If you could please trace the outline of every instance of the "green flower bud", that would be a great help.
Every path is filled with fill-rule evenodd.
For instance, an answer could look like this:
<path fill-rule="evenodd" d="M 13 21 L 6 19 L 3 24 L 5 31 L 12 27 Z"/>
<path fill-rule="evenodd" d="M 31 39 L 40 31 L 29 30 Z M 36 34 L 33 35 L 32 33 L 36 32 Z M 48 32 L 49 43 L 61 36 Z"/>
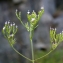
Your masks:
<path fill-rule="evenodd" d="M 55 49 L 58 45 L 58 43 L 53 43 L 52 45 L 52 49 Z"/>

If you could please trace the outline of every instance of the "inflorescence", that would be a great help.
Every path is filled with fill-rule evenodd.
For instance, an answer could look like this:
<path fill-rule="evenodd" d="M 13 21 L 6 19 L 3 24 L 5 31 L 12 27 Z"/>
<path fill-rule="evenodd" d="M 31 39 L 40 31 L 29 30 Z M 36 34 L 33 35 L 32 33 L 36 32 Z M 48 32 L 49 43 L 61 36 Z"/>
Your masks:
<path fill-rule="evenodd" d="M 21 23 L 27 30 L 29 33 L 30 31 L 30 39 L 31 43 L 32 55 L 32 60 L 26 57 L 20 53 L 12 46 L 15 44 L 16 41 L 14 37 L 18 29 L 18 28 L 13 21 L 13 23 L 10 23 L 10 21 L 6 22 L 8 21 L 6 21 L 2 31 L 4 36 L 5 36 L 5 37 L 9 42 L 11 46 L 12 47 L 13 47 L 13 48 L 18 54 L 31 61 L 33 61 L 33 63 L 34 63 L 35 60 L 34 59 L 33 47 L 32 38 L 33 36 L 32 35 L 34 30 L 38 25 L 38 23 L 44 12 L 44 7 L 41 7 L 41 9 L 38 13 L 37 15 L 36 13 L 33 9 L 33 11 L 30 15 L 29 9 L 27 13 L 28 22 L 24 24 L 22 20 L 21 19 L 21 12 L 18 12 L 16 9 L 16 15 L 18 19 Z M 50 41 L 52 45 L 52 50 L 54 50 L 59 44 L 59 43 L 63 41 L 63 30 L 61 33 L 57 34 L 56 32 L 56 28 L 54 29 L 55 28 L 50 28 Z M 49 53 L 43 56 L 44 57 L 50 53 L 51 51 Z M 40 59 L 39 57 L 38 59 Z M 46 40 L 46 39 L 45 38 L 45 40 Z M 42 57 L 41 56 L 41 58 L 42 58 Z M 36 60 L 37 60 L 37 59 L 36 58 Z"/>
<path fill-rule="evenodd" d="M 4 26 L 2 31 L 5 37 L 9 42 L 13 45 L 15 41 L 15 38 L 14 37 L 16 33 L 18 28 L 17 29 L 17 24 L 16 26 L 14 22 L 12 23 L 11 24 L 9 20 L 8 23 L 6 20 L 5 25 L 6 26 Z M 11 41 L 12 42 L 10 42 L 10 41 Z"/>
<path fill-rule="evenodd" d="M 16 9 L 16 15 L 18 19 L 21 23 L 27 30 L 29 33 L 30 29 L 32 32 L 38 25 L 38 23 L 41 17 L 44 12 L 44 8 L 42 7 L 40 11 L 38 12 L 38 16 L 34 10 L 33 11 L 30 15 L 30 11 L 28 10 L 27 14 L 28 22 L 24 24 L 22 20 L 21 19 L 21 12 L 18 12 Z"/>
<path fill-rule="evenodd" d="M 59 43 L 63 41 L 63 30 L 61 33 L 57 34 L 56 32 L 56 28 L 54 29 L 55 28 L 50 28 L 50 40 L 52 44 L 52 49 L 56 48 L 59 44 Z"/>

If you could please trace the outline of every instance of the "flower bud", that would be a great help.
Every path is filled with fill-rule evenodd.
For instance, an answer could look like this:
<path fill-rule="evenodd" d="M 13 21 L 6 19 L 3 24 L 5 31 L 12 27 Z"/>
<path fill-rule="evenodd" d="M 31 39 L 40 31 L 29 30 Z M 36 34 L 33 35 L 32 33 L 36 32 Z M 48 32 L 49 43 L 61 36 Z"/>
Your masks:
<path fill-rule="evenodd" d="M 55 49 L 58 45 L 58 43 L 53 43 L 52 45 L 52 49 Z"/>
<path fill-rule="evenodd" d="M 15 26 L 15 23 L 12 24 Z"/>
<path fill-rule="evenodd" d="M 16 29 L 18 27 L 16 24 Z"/>
<path fill-rule="evenodd" d="M 4 23 L 7 24 L 7 21 Z"/>
<path fill-rule="evenodd" d="M 44 7 L 41 7 L 41 9 L 44 9 Z"/>
<path fill-rule="evenodd" d="M 3 30 L 5 30 L 5 27 L 3 27 Z"/>
<path fill-rule="evenodd" d="M 11 24 L 10 24 L 11 26 L 13 25 Z"/>
<path fill-rule="evenodd" d="M 29 9 L 27 13 L 28 14 L 30 14 Z"/>
<path fill-rule="evenodd" d="M 31 21 L 33 22 L 35 19 L 36 18 L 32 18 Z"/>
<path fill-rule="evenodd" d="M 55 27 L 55 32 L 57 30 Z"/>

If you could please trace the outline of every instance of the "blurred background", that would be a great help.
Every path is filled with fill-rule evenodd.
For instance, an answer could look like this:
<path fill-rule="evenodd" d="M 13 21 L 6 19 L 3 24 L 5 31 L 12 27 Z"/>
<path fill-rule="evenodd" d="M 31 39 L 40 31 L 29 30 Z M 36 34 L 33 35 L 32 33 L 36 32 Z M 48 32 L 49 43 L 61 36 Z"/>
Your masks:
<path fill-rule="evenodd" d="M 22 13 L 21 16 L 22 21 L 25 23 L 27 22 L 27 18 L 26 16 L 28 9 L 31 13 L 34 10 L 37 14 L 38 12 L 41 8 L 42 7 L 44 7 L 44 13 L 40 20 L 38 24 L 40 25 L 35 29 L 33 39 L 35 58 L 35 59 L 41 56 L 46 54 L 46 53 L 50 51 L 51 47 L 50 38 L 49 31 L 50 27 L 55 28 L 57 28 L 57 31 L 55 32 L 60 33 L 63 29 L 63 0 L 0 0 L 0 63 L 29 63 L 31 62 L 27 60 L 16 53 L 10 46 L 8 42 L 4 37 L 2 33 L 2 29 L 6 21 L 15 22 L 16 24 L 17 26 L 18 24 L 18 32 L 17 32 L 15 37 L 16 41 L 16 44 L 14 46 L 20 53 L 27 57 L 31 59 L 31 52 L 30 45 L 29 34 L 26 30 L 22 25 L 18 19 L 17 18 L 15 14 L 16 9 Z M 63 42 L 57 47 L 58 48 L 49 55 L 44 58 L 43 58 L 39 60 L 35 61 L 35 63 L 63 63 Z"/>

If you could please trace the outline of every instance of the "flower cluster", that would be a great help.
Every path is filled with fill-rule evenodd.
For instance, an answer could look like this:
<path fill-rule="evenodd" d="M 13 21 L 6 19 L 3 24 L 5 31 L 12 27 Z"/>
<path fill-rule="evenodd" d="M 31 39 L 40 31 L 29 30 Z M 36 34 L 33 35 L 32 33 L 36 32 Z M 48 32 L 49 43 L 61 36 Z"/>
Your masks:
<path fill-rule="evenodd" d="M 59 45 L 59 43 L 63 41 L 63 30 L 61 33 L 57 34 L 56 32 L 56 28 L 54 29 L 55 28 L 50 28 L 50 40 L 52 44 L 52 48 L 54 49 L 55 48 Z"/>
<path fill-rule="evenodd" d="M 10 40 L 12 45 L 13 43 L 14 45 L 15 40 L 14 37 L 17 31 L 17 27 L 13 21 L 12 25 L 9 20 L 8 22 L 6 21 L 2 31 L 6 39 L 8 39 L 8 42 Z"/>
<path fill-rule="evenodd" d="M 36 13 L 33 9 L 33 11 L 30 15 L 29 9 L 27 13 L 28 22 L 24 24 L 21 19 L 21 12 L 18 12 L 16 9 L 16 15 L 17 17 L 20 21 L 22 25 L 26 28 L 28 32 L 30 32 L 29 36 L 30 38 L 31 45 L 32 55 L 32 60 L 23 55 L 16 50 L 13 46 L 15 43 L 16 42 L 14 37 L 16 33 L 18 28 L 17 27 L 15 24 L 16 23 L 10 23 L 10 21 L 6 22 L 8 21 L 6 21 L 2 31 L 3 33 L 3 34 L 10 44 L 11 46 L 18 54 L 31 61 L 34 63 L 35 59 L 34 61 L 34 57 L 33 44 L 32 40 L 33 36 L 33 32 L 34 30 L 38 25 L 38 23 L 41 17 L 44 12 L 44 7 L 41 7 L 41 9 L 36 15 Z M 56 28 L 54 29 L 55 28 L 50 28 L 50 40 L 52 44 L 52 50 L 53 50 L 57 47 L 59 43 L 63 41 L 63 30 L 61 33 L 57 34 L 56 33 Z M 50 51 L 49 53 L 37 59 L 35 60 L 37 60 L 46 56 L 52 52 Z"/>
<path fill-rule="evenodd" d="M 39 20 L 40 20 L 41 17 L 44 12 L 44 8 L 42 7 L 40 11 L 38 12 L 38 16 L 34 10 L 33 11 L 30 15 L 29 9 L 27 13 L 28 22 L 24 24 L 21 20 L 21 16 L 20 18 L 21 12 L 18 13 L 17 9 L 16 11 L 16 15 L 17 17 L 25 28 L 28 30 L 26 31 L 32 31 L 39 25 L 37 25 Z"/>
<path fill-rule="evenodd" d="M 38 12 L 38 16 L 34 10 L 33 11 L 30 15 L 30 13 L 28 9 L 27 16 L 28 20 L 30 24 L 31 30 L 32 32 L 37 26 L 39 25 L 37 25 L 41 17 L 44 12 L 44 8 L 42 7 L 40 11 Z"/>

